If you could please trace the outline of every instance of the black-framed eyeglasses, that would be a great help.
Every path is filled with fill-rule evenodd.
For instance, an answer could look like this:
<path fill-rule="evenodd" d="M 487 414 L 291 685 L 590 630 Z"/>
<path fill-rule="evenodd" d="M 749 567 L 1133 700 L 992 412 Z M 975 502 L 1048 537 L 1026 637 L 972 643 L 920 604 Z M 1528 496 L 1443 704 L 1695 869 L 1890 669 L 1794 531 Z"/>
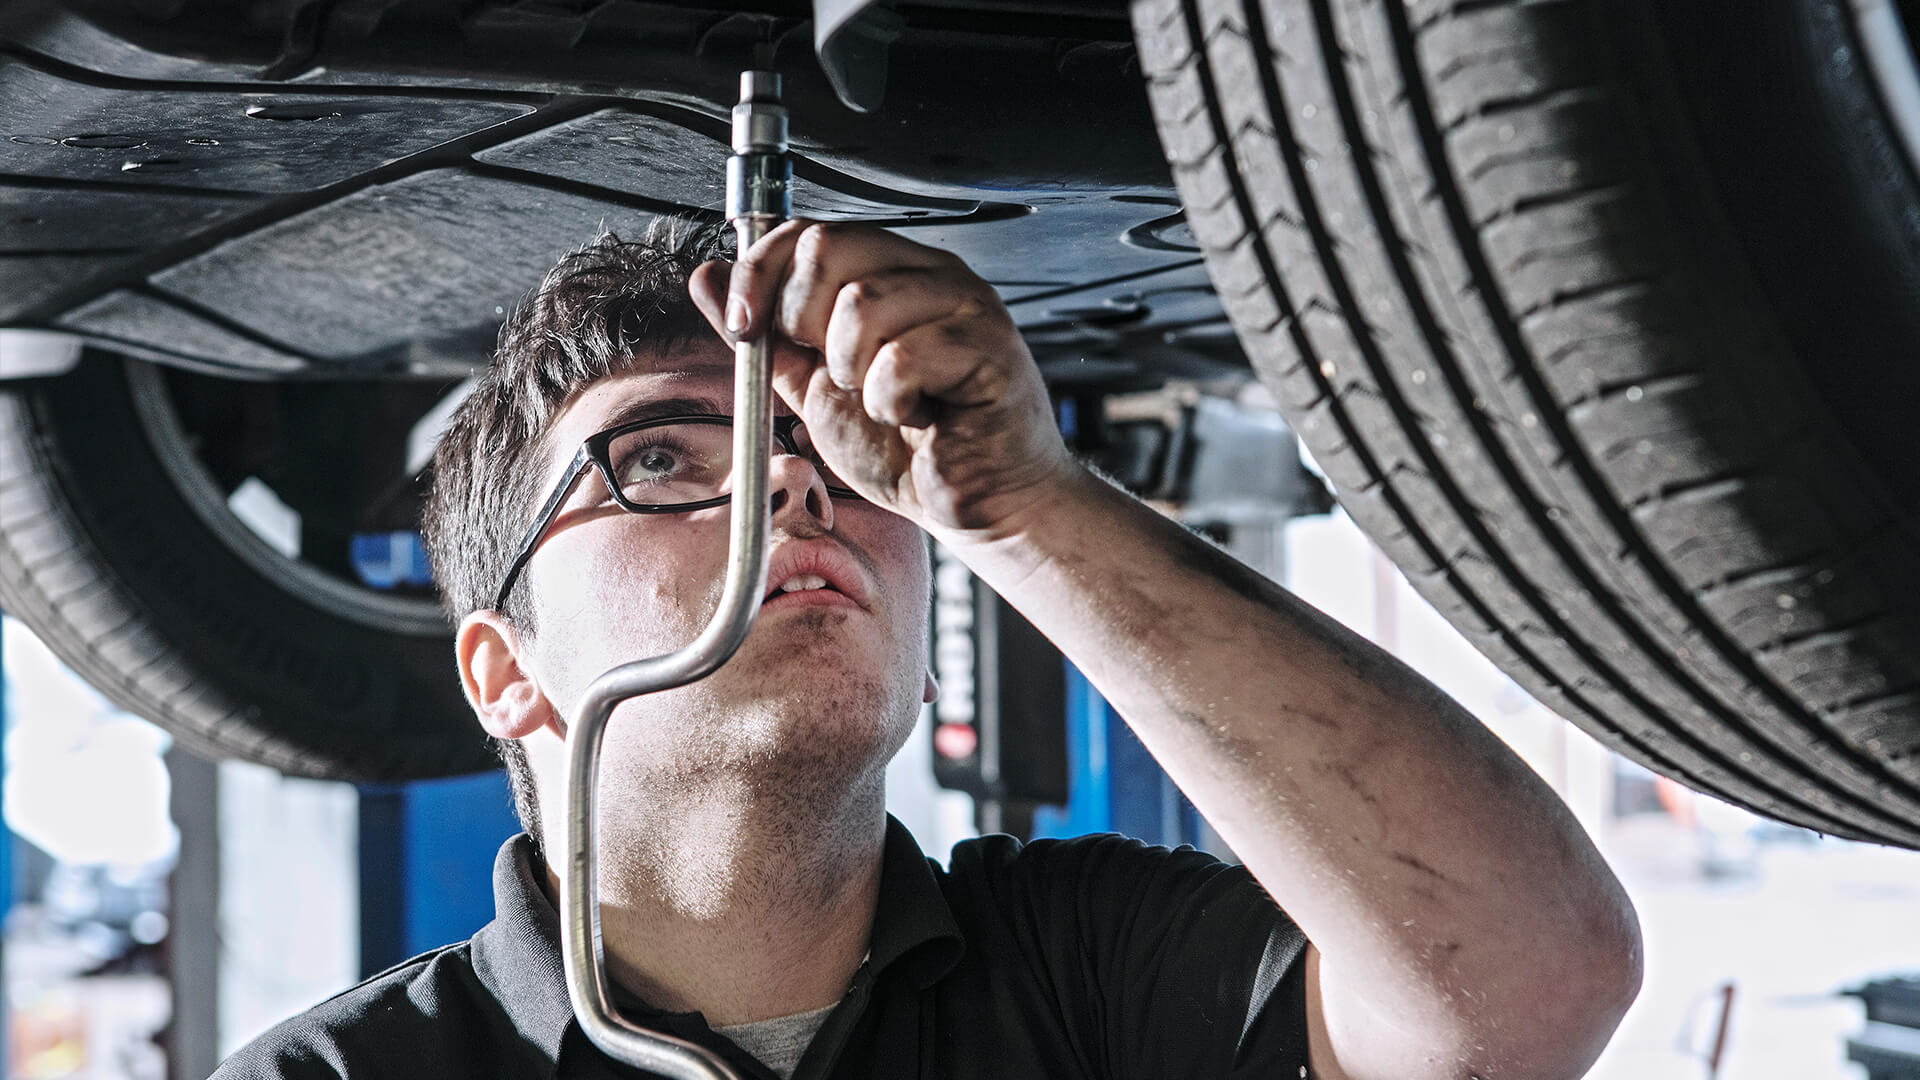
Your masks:
<path fill-rule="evenodd" d="M 702 414 L 666 417 L 621 424 L 587 437 L 545 502 L 524 537 L 492 604 L 495 610 L 503 610 L 517 577 L 540 543 L 581 473 L 590 465 L 597 470 L 614 502 L 628 512 L 644 514 L 682 513 L 728 504 L 733 461 L 732 416 Z M 775 415 L 772 421 L 773 439 L 782 452 L 807 458 L 820 474 L 829 493 L 840 498 L 859 498 L 858 494 L 837 478 L 816 452 L 798 415 Z"/>

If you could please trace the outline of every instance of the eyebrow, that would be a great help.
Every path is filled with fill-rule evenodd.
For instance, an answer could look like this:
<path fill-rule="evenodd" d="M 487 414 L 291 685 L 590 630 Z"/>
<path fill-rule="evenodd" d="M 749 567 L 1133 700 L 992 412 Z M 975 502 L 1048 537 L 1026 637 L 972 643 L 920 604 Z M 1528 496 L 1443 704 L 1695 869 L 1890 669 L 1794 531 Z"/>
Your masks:
<path fill-rule="evenodd" d="M 681 415 L 700 415 L 731 416 L 731 401 L 713 397 L 676 397 L 663 399 L 649 399 L 630 401 L 616 409 L 605 418 L 598 430 L 604 431 L 624 424 Z"/>
<path fill-rule="evenodd" d="M 604 431 L 624 424 L 681 415 L 705 415 L 730 416 L 731 412 L 718 397 L 692 396 L 681 396 L 661 399 L 638 399 L 624 403 L 606 417 L 595 431 Z M 569 452 L 577 464 L 581 445 L 576 442 Z M 550 443 L 552 432 L 550 431 L 542 438 Z M 558 483 L 557 478 L 548 484 Z"/>

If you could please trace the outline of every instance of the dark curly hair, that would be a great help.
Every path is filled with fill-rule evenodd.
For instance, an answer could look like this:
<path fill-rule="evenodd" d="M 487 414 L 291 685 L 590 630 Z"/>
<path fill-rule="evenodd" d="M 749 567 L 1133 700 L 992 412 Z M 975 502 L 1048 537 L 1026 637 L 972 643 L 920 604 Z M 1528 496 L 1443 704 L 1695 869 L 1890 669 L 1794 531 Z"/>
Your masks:
<path fill-rule="evenodd" d="M 707 259 L 730 256 L 732 233 L 722 225 L 658 218 L 637 242 L 607 232 L 563 257 L 503 322 L 494 358 L 450 420 L 439 441 L 433 464 L 433 481 L 423 514 L 423 537 L 447 613 L 455 623 L 489 605 L 532 515 L 542 471 L 530 467 L 545 429 L 570 400 L 593 383 L 629 369 L 635 357 L 652 356 L 714 333 L 687 293 L 691 271 Z M 541 841 L 539 809 L 524 749 L 515 739 L 494 741 L 512 784 L 516 812 L 537 846 Z M 523 636 L 537 633 L 522 578 L 509 596 L 503 614 Z"/>

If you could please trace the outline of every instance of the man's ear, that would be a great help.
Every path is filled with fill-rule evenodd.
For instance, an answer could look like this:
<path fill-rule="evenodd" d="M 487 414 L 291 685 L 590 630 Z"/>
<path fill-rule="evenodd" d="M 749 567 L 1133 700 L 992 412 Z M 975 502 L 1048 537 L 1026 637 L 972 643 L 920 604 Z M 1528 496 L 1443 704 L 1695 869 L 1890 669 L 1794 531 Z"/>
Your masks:
<path fill-rule="evenodd" d="M 519 740 L 551 724 L 559 731 L 556 713 L 523 661 L 518 634 L 500 613 L 481 609 L 464 618 L 456 634 L 456 655 L 464 692 L 485 730 L 493 737 Z"/>
<path fill-rule="evenodd" d="M 939 693 L 939 687 L 931 670 L 925 673 L 925 682 L 923 690 L 923 704 L 932 704 L 937 700 Z"/>

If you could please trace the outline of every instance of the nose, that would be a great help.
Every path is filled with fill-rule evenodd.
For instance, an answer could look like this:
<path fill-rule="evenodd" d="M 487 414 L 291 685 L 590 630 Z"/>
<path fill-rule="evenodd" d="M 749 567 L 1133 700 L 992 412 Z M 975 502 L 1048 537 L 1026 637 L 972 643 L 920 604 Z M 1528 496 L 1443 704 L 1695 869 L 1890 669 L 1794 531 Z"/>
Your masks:
<path fill-rule="evenodd" d="M 831 531 L 834 523 L 834 510 L 831 497 L 819 472 L 805 455 L 777 451 L 770 461 L 770 526 L 775 529 L 792 524 L 791 519 L 796 516 L 812 518 L 821 529 Z"/>

